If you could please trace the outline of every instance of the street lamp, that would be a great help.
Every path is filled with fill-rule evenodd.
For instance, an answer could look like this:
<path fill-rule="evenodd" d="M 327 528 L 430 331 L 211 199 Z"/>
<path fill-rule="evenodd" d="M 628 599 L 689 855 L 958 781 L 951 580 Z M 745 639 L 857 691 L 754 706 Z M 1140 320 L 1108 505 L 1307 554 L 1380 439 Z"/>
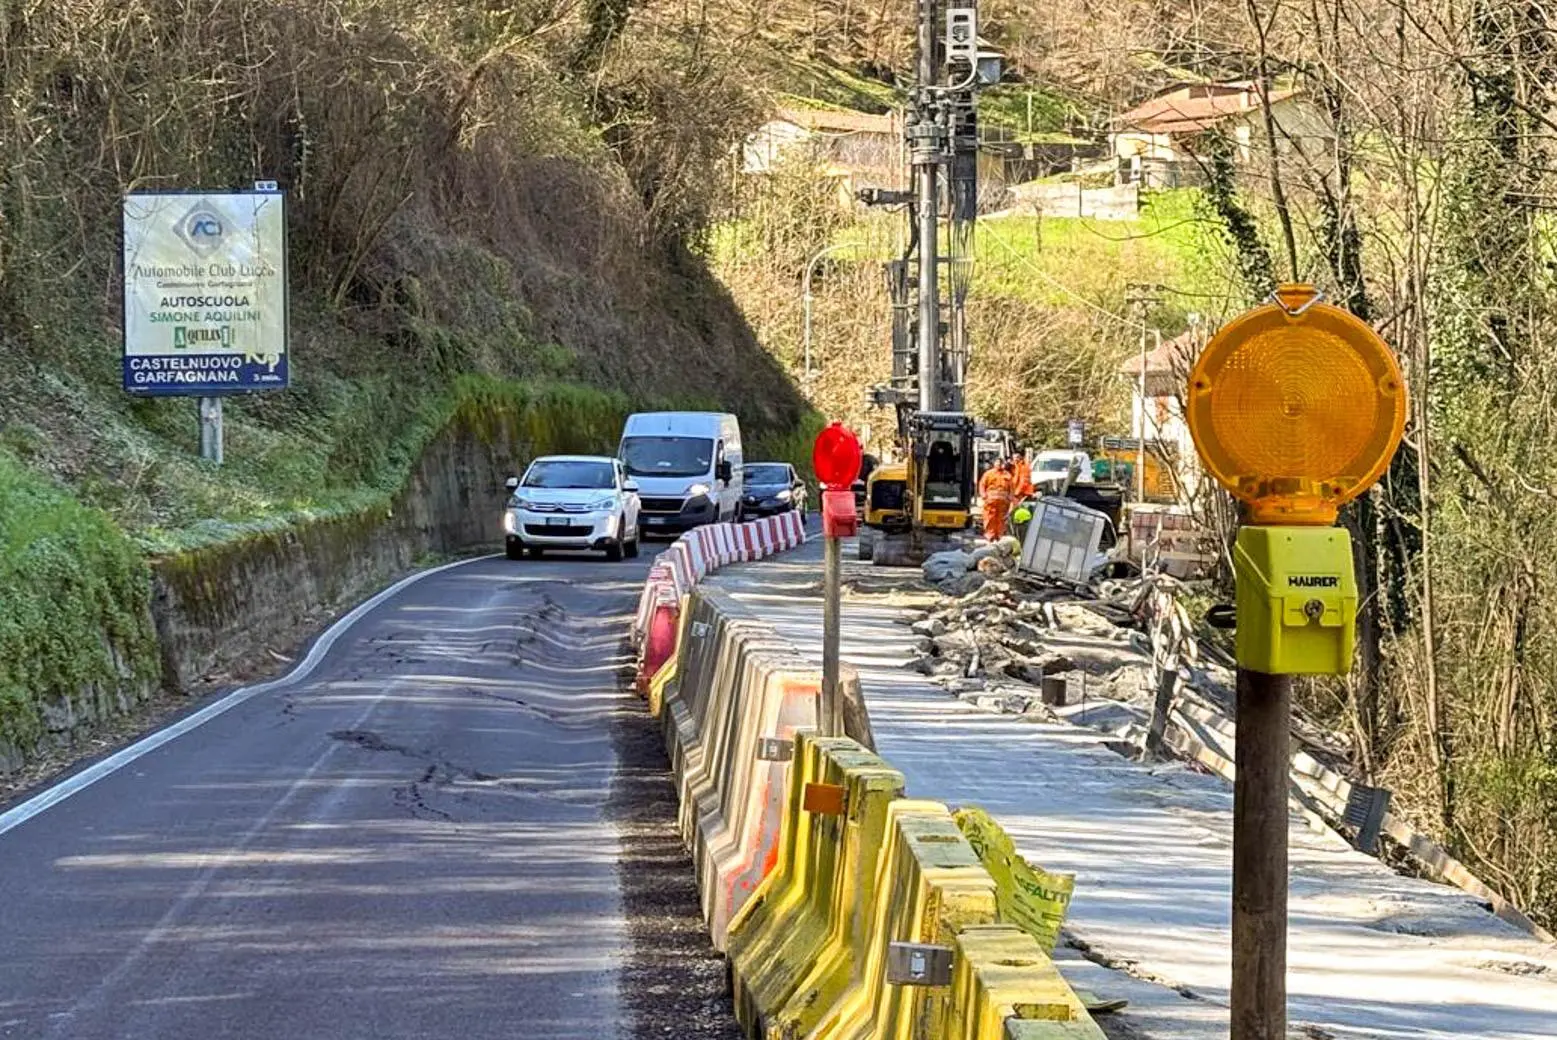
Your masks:
<path fill-rule="evenodd" d="M 804 373 L 808 378 L 812 371 L 811 355 L 812 339 L 812 312 L 813 298 L 811 287 L 815 268 L 819 261 L 829 254 L 844 249 L 856 248 L 858 243 L 838 243 L 822 249 L 812 256 L 806 267 L 803 280 L 803 298 L 804 310 L 803 333 Z"/>

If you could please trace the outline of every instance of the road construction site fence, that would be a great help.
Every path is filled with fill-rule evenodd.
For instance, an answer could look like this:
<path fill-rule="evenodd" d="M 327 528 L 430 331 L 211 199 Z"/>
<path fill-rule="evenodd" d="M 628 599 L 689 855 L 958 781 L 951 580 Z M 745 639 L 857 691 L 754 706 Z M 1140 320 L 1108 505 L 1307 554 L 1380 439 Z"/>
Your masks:
<path fill-rule="evenodd" d="M 754 561 L 798 547 L 806 541 L 804 519 L 798 511 L 737 524 L 723 523 L 699 527 L 682 535 L 653 562 L 639 603 L 632 634 L 639 653 L 638 684 L 640 691 L 646 690 L 648 681 L 670 656 L 682 601 L 705 575 L 716 569 L 733 563 Z"/>
<path fill-rule="evenodd" d="M 1059 880 L 1063 901 L 1034 904 L 1032 893 L 1002 889 L 1034 874 L 1011 871 L 1014 849 L 995 823 L 983 814 L 954 814 L 942 803 L 907 798 L 902 773 L 854 739 L 816 735 L 821 674 L 752 607 L 717 587 L 693 585 L 676 616 L 670 653 L 645 686 L 650 709 L 661 721 L 680 796 L 679 828 L 693 859 L 706 922 L 715 945 L 729 957 L 738 1018 L 749 1037 L 770 1040 L 873 1038 L 899 1040 L 1101 1040 L 1103 1035 L 1049 957 L 1071 878 Z"/>

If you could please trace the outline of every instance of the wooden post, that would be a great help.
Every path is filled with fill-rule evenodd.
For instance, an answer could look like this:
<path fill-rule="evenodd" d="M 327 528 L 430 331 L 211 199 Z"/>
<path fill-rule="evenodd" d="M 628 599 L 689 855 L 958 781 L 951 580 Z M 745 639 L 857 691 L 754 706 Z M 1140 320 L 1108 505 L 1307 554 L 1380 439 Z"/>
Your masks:
<path fill-rule="evenodd" d="M 1179 676 L 1177 654 L 1169 653 L 1164 658 L 1154 701 L 1153 710 L 1145 740 L 1145 749 L 1148 754 L 1155 756 L 1161 755 L 1172 704 L 1173 696 Z"/>
<path fill-rule="evenodd" d="M 1231 1040 L 1286 1040 L 1286 958 L 1288 891 L 1288 804 L 1291 677 L 1271 675 L 1240 668 L 1237 673 L 1236 766 L 1233 835 Z"/>

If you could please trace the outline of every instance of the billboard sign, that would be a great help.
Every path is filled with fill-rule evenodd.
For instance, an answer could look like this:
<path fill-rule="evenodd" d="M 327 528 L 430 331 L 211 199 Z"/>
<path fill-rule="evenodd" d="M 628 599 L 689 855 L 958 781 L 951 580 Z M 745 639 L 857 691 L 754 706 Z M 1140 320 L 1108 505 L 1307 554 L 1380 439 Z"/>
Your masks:
<path fill-rule="evenodd" d="M 284 196 L 278 191 L 216 193 L 133 193 L 123 199 L 123 388 L 132 394 L 212 396 L 250 391 L 284 389 L 288 386 L 288 298 Z"/>

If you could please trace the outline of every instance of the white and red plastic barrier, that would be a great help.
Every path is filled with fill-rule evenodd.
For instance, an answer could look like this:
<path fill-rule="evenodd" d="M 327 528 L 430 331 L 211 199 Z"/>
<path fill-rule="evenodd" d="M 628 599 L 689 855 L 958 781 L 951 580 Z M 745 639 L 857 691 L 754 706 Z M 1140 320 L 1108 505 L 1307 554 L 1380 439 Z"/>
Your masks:
<path fill-rule="evenodd" d="M 724 523 L 698 527 L 682 535 L 654 560 L 644 587 L 634 625 L 633 636 L 640 648 L 638 683 L 640 691 L 646 690 L 650 679 L 675 651 L 681 601 L 701 578 L 718 567 L 737 562 L 748 562 L 797 547 L 807 541 L 803 517 L 795 511 L 739 524 Z"/>

